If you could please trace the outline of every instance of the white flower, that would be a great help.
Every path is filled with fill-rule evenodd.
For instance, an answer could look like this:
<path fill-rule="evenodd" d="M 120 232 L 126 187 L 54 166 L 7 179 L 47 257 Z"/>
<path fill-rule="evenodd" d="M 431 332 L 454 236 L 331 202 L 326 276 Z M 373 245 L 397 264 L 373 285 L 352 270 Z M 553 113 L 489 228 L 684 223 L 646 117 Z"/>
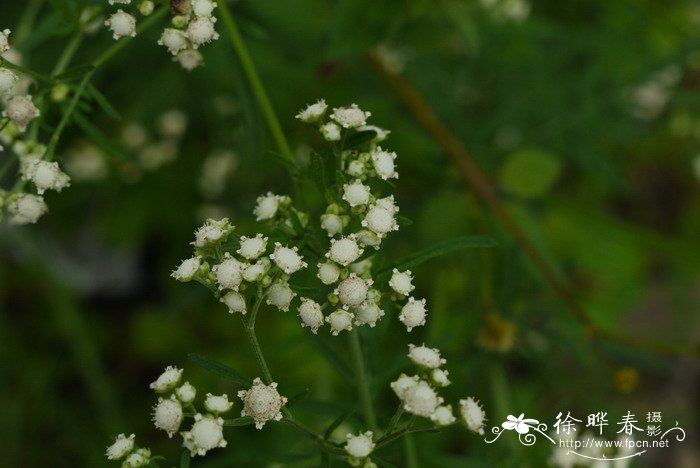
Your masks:
<path fill-rule="evenodd" d="M 306 262 L 303 261 L 303 257 L 298 254 L 298 248 L 294 247 L 290 248 L 282 245 L 278 242 L 276 242 L 274 252 L 268 257 L 273 260 L 278 267 L 287 274 L 292 274 L 307 266 Z"/>
<path fill-rule="evenodd" d="M 139 12 L 144 16 L 148 16 L 152 14 L 155 8 L 155 4 L 150 0 L 143 0 L 138 6 Z"/>
<path fill-rule="evenodd" d="M 188 259 L 183 260 L 176 270 L 171 273 L 171 277 L 172 277 L 179 281 L 184 282 L 188 282 L 192 280 L 196 274 L 200 267 L 201 263 L 201 256 L 195 256 Z"/>
<path fill-rule="evenodd" d="M 279 282 L 270 286 L 267 293 L 267 297 L 266 301 L 268 305 L 272 305 L 285 312 L 289 310 L 289 306 L 296 294 L 289 286 L 287 282 Z"/>
<path fill-rule="evenodd" d="M 360 178 L 365 176 L 367 168 L 364 162 L 358 159 L 357 159 L 348 163 L 346 171 L 349 175 L 355 177 Z"/>
<path fill-rule="evenodd" d="M 380 238 L 384 236 L 389 232 L 398 230 L 398 225 L 394 218 L 394 214 L 388 210 L 377 205 L 370 207 L 361 223 L 363 227 L 367 228 L 378 235 Z"/>
<path fill-rule="evenodd" d="M 261 280 L 265 275 L 270 265 L 270 261 L 265 257 L 263 257 L 254 264 L 246 267 L 243 273 L 243 279 L 248 282 L 256 282 Z"/>
<path fill-rule="evenodd" d="M 195 49 L 202 45 L 218 39 L 219 35 L 214 28 L 214 24 L 216 21 L 216 17 L 200 17 L 191 21 L 187 27 L 186 34 Z"/>
<path fill-rule="evenodd" d="M 11 97 L 6 101 L 3 116 L 7 117 L 13 122 L 14 122 L 20 132 L 24 132 L 28 124 L 35 118 L 40 116 L 40 111 L 34 104 L 30 95 L 17 95 Z"/>
<path fill-rule="evenodd" d="M 132 451 L 134 446 L 134 439 L 136 435 L 132 434 L 127 438 L 123 433 L 117 436 L 114 443 L 106 449 L 106 457 L 110 460 L 116 460 L 120 459 L 124 457 Z"/>
<path fill-rule="evenodd" d="M 409 388 L 405 391 L 403 400 L 404 404 L 404 409 L 409 413 L 424 417 L 429 418 L 435 413 L 436 409 L 443 401 L 428 383 L 421 380 Z"/>
<path fill-rule="evenodd" d="M 390 152 L 382 150 L 381 147 L 378 147 L 371 152 L 371 157 L 375 171 L 380 179 L 387 180 L 391 178 L 398 178 L 399 176 L 395 169 L 395 160 L 397 156 L 395 152 Z"/>
<path fill-rule="evenodd" d="M 196 394 L 196 388 L 189 383 L 190 382 L 186 382 L 175 390 L 175 396 L 179 399 L 181 403 L 187 406 L 191 404 L 195 400 Z"/>
<path fill-rule="evenodd" d="M 321 222 L 321 228 L 327 231 L 329 237 L 331 237 L 342 232 L 344 225 L 342 218 L 338 215 L 334 214 L 323 214 L 320 216 Z"/>
<path fill-rule="evenodd" d="M 227 394 L 223 394 L 219 396 L 208 393 L 205 400 L 204 405 L 207 410 L 212 413 L 216 415 L 229 411 L 233 406 L 233 402 L 229 402 Z"/>
<path fill-rule="evenodd" d="M 373 431 L 366 431 L 365 433 L 361 433 L 357 435 L 347 434 L 347 441 L 345 445 L 345 450 L 351 457 L 358 458 L 367 458 L 375 448 L 375 444 L 372 439 L 373 435 Z"/>
<path fill-rule="evenodd" d="M 305 298 L 301 298 L 301 303 L 298 310 L 302 323 L 302 327 L 309 327 L 312 333 L 316 334 L 318 330 L 324 323 L 324 317 L 319 304 L 311 299 Z"/>
<path fill-rule="evenodd" d="M 238 312 L 245 315 L 247 311 L 246 303 L 245 299 L 242 294 L 236 291 L 230 291 L 219 300 L 223 303 L 228 307 L 230 313 Z"/>
<path fill-rule="evenodd" d="M 339 279 L 340 273 L 340 268 L 335 264 L 331 262 L 318 263 L 318 272 L 317 276 L 323 284 L 328 285 L 335 283 Z"/>
<path fill-rule="evenodd" d="M 228 218 L 223 218 L 217 221 L 213 219 L 207 219 L 204 225 L 203 225 L 195 231 L 195 241 L 191 243 L 197 248 L 210 247 L 225 240 L 235 227 L 230 224 Z"/>
<path fill-rule="evenodd" d="M 381 317 L 385 315 L 383 310 L 381 310 L 378 304 L 373 301 L 369 300 L 359 305 L 355 310 L 355 325 L 361 325 L 368 324 L 371 328 L 375 327 L 376 323 Z"/>
<path fill-rule="evenodd" d="M 242 280 L 242 270 L 246 265 L 242 263 L 228 253 L 227 251 L 224 256 L 224 260 L 220 263 L 212 267 L 212 271 L 215 275 L 220 290 L 227 289 L 231 289 L 237 292 Z"/>
<path fill-rule="evenodd" d="M 8 211 L 10 215 L 9 223 L 20 225 L 36 223 L 40 217 L 48 211 L 48 208 L 41 196 L 25 193 L 18 193 L 8 197 Z"/>
<path fill-rule="evenodd" d="M 178 62 L 185 70 L 190 71 L 200 66 L 204 63 L 204 59 L 202 55 L 199 51 L 192 49 L 187 49 L 177 54 L 173 59 L 173 60 Z"/>
<path fill-rule="evenodd" d="M 177 29 L 171 28 L 165 28 L 158 42 L 159 45 L 165 46 L 172 55 L 177 55 L 181 51 L 188 47 L 188 43 L 187 38 L 183 32 Z"/>
<path fill-rule="evenodd" d="M 361 131 L 366 131 L 370 130 L 376 132 L 376 137 L 371 142 L 377 143 L 381 142 L 387 139 L 391 131 L 376 126 L 370 125 L 363 125 L 356 130 Z"/>
<path fill-rule="evenodd" d="M 223 419 L 209 415 L 203 416 L 199 413 L 195 415 L 195 422 L 189 432 L 181 432 L 183 439 L 183 446 L 190 450 L 192 456 L 198 455 L 204 456 L 208 450 L 220 447 L 226 447 L 227 443 L 224 438 L 223 431 Z"/>
<path fill-rule="evenodd" d="M 443 387 L 450 385 L 450 381 L 448 377 L 449 373 L 447 370 L 443 370 L 436 367 L 431 373 L 431 380 L 436 386 Z"/>
<path fill-rule="evenodd" d="M 217 4 L 211 0 L 191 0 L 192 11 L 196 17 L 207 17 L 211 16 L 213 11 Z"/>
<path fill-rule="evenodd" d="M 156 428 L 164 430 L 170 439 L 179 429 L 183 419 L 183 412 L 181 403 L 177 399 L 174 394 L 168 399 L 159 398 L 157 403 L 153 409 L 153 421 Z"/>
<path fill-rule="evenodd" d="M 399 211 L 399 207 L 396 205 L 395 200 L 393 195 L 380 199 L 377 199 L 375 205 L 385 209 L 394 215 Z"/>
<path fill-rule="evenodd" d="M 358 108 L 357 104 L 353 104 L 348 107 L 342 107 L 333 109 L 333 112 L 330 117 L 344 128 L 354 128 L 362 126 L 366 124 L 366 119 L 371 116 L 371 112 L 365 112 Z"/>
<path fill-rule="evenodd" d="M 15 73 L 10 70 L 6 68 L 0 68 L 0 97 L 10 92 L 13 88 L 15 84 L 19 79 L 19 78 Z"/>
<path fill-rule="evenodd" d="M 180 382 L 183 370 L 169 365 L 162 374 L 155 381 L 150 384 L 150 388 L 159 393 L 163 393 L 174 389 Z"/>
<path fill-rule="evenodd" d="M 367 229 L 363 229 L 355 234 L 357 240 L 360 245 L 367 247 L 373 247 L 376 251 L 381 244 L 381 238 L 375 233 Z"/>
<path fill-rule="evenodd" d="M 259 196 L 257 199 L 257 204 L 254 210 L 254 214 L 257 221 L 265 220 L 274 218 L 278 210 L 280 202 L 282 197 L 269 192 L 265 195 Z"/>
<path fill-rule="evenodd" d="M 339 141 L 341 138 L 341 131 L 340 127 L 336 124 L 332 122 L 329 122 L 321 126 L 319 130 L 323 137 L 327 141 Z"/>
<path fill-rule="evenodd" d="M 393 269 L 393 273 L 391 278 L 389 282 L 389 286 L 397 293 L 405 296 L 414 290 L 414 286 L 412 283 L 413 278 L 412 273 L 409 269 L 401 273 L 398 269 Z"/>
<path fill-rule="evenodd" d="M 8 29 L 3 29 L 5 30 L 0 30 L 0 53 L 8 51 L 10 49 L 9 45 L 9 41 L 8 37 L 11 33 L 12 32 Z"/>
<path fill-rule="evenodd" d="M 340 301 L 347 309 L 347 306 L 358 306 L 364 302 L 367 297 L 367 295 L 373 280 L 366 280 L 358 277 L 355 273 L 351 273 L 346 279 L 340 282 L 334 294 L 338 295 Z"/>
<path fill-rule="evenodd" d="M 253 381 L 252 387 L 248 390 L 242 390 L 238 392 L 238 396 L 243 400 L 244 406 L 240 416 L 251 416 L 255 421 L 256 428 L 261 430 L 267 421 L 272 420 L 278 421 L 282 419 L 281 409 L 287 403 L 287 398 L 280 395 L 277 389 L 277 383 L 274 382 L 269 385 L 263 384 L 259 377 Z"/>
<path fill-rule="evenodd" d="M 457 420 L 453 414 L 451 405 L 446 406 L 439 406 L 431 416 L 431 420 L 438 426 L 446 426 L 452 424 Z"/>
<path fill-rule="evenodd" d="M 403 401 L 406 391 L 416 385 L 419 381 L 418 376 L 409 376 L 405 374 L 401 374 L 398 379 L 390 383 L 390 386 L 397 396 Z"/>
<path fill-rule="evenodd" d="M 354 235 L 352 235 L 339 239 L 331 239 L 331 247 L 325 256 L 335 262 L 343 266 L 346 266 L 358 259 L 363 252 L 363 250 L 359 246 Z"/>
<path fill-rule="evenodd" d="M 143 467 L 147 466 L 150 462 L 151 451 L 147 448 L 141 448 L 130 454 L 122 464 L 122 468 L 128 468 Z"/>
<path fill-rule="evenodd" d="M 245 236 L 241 236 L 240 241 L 240 246 L 237 252 L 243 257 L 248 260 L 258 259 L 266 250 L 268 238 L 260 234 L 258 234 L 254 237 L 249 238 Z"/>
<path fill-rule="evenodd" d="M 408 302 L 403 307 L 399 315 L 399 319 L 406 327 L 409 332 L 415 327 L 422 326 L 426 323 L 426 299 L 417 300 L 412 297 L 410 297 Z"/>
<path fill-rule="evenodd" d="M 435 369 L 446 363 L 446 359 L 441 358 L 440 351 L 435 348 L 429 348 L 423 345 L 421 346 L 416 346 L 410 343 L 408 356 L 414 364 L 427 369 Z"/>
<path fill-rule="evenodd" d="M 296 118 L 304 122 L 310 123 L 318 121 L 323 115 L 326 111 L 328 106 L 325 102 L 325 100 L 321 99 L 315 103 L 307 105 L 307 107 L 299 112 L 296 116 Z"/>
<path fill-rule="evenodd" d="M 136 21 L 135 17 L 125 12 L 120 8 L 116 13 L 112 14 L 109 19 L 105 20 L 105 25 L 109 27 L 113 34 L 113 38 L 116 40 L 122 37 L 127 36 L 136 37 Z"/>
<path fill-rule="evenodd" d="M 484 425 L 486 420 L 484 411 L 477 400 L 472 397 L 468 397 L 459 401 L 460 407 L 460 416 L 470 430 L 481 435 L 484 435 Z"/>
<path fill-rule="evenodd" d="M 357 180 L 353 183 L 344 185 L 343 188 L 344 191 L 342 197 L 352 207 L 365 205 L 369 203 L 371 194 L 369 186 L 363 185 L 361 181 Z"/>
<path fill-rule="evenodd" d="M 176 139 L 182 137 L 182 136 L 186 130 L 188 121 L 187 115 L 179 109 L 170 109 L 159 116 L 157 120 L 157 126 L 158 130 L 163 136 Z"/>
<path fill-rule="evenodd" d="M 354 318 L 354 314 L 342 309 L 338 309 L 325 318 L 326 322 L 330 324 L 331 330 L 331 334 L 336 337 L 340 332 L 346 330 L 350 331 L 352 328 L 352 322 Z"/>
<path fill-rule="evenodd" d="M 61 170 L 57 162 L 52 162 L 39 160 L 30 165 L 25 172 L 24 178 L 32 181 L 35 185 L 37 189 L 37 193 L 41 195 L 47 190 L 51 189 L 59 192 L 64 188 L 70 185 L 70 177 Z"/>

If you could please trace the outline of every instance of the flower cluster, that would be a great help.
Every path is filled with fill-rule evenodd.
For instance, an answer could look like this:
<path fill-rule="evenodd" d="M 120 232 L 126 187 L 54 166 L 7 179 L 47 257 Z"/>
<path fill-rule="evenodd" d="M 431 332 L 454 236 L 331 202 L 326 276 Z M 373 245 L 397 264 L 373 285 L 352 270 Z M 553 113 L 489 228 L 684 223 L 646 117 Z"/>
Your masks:
<path fill-rule="evenodd" d="M 220 38 L 214 26 L 217 20 L 213 14 L 217 4 L 212 0 L 188 0 L 184 1 L 171 2 L 171 10 L 174 15 L 171 19 L 170 27 L 164 29 L 157 43 L 164 47 L 183 68 L 189 71 L 202 65 L 205 61 L 197 48 Z M 124 37 L 132 37 L 136 35 L 136 12 L 129 13 L 120 8 L 105 21 L 105 25 L 109 28 L 115 40 Z M 154 12 L 155 5 L 151 0 L 141 2 L 136 8 L 141 15 L 147 16 Z M 109 0 L 110 4 L 130 5 L 132 0 Z"/>
<path fill-rule="evenodd" d="M 424 345 L 418 346 L 410 344 L 408 356 L 417 369 L 417 373 L 413 375 L 402 374 L 389 385 L 401 401 L 405 411 L 414 415 L 430 419 L 438 426 L 445 426 L 453 424 L 457 419 L 453 413 L 452 405 L 444 405 L 444 400 L 438 393 L 439 389 L 450 385 L 449 372 L 441 367 L 447 363 L 437 348 L 429 348 Z M 467 428 L 482 435 L 485 422 L 485 414 L 479 403 L 472 396 L 459 401 L 459 408 L 460 416 Z"/>

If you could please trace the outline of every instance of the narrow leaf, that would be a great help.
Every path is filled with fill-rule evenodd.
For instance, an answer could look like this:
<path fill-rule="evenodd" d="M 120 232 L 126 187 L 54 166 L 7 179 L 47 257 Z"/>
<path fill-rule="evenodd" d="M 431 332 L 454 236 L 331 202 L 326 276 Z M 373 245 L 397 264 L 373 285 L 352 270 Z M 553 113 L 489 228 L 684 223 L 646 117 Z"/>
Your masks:
<path fill-rule="evenodd" d="M 93 64 L 84 64 L 69 69 L 61 74 L 55 76 L 54 79 L 61 81 L 71 81 L 83 78 L 83 76 L 91 71 L 95 68 Z"/>
<path fill-rule="evenodd" d="M 324 433 L 324 439 L 329 439 L 333 432 L 348 418 L 354 413 L 354 410 L 349 410 L 338 417 L 330 424 Z"/>
<path fill-rule="evenodd" d="M 419 265 L 432 258 L 448 254 L 449 253 L 469 248 L 485 248 L 497 246 L 497 242 L 493 238 L 482 236 L 468 236 L 442 242 L 417 252 L 398 261 L 394 264 L 379 271 L 377 276 L 382 276 L 388 274 L 394 268 L 401 270 L 408 269 Z"/>
<path fill-rule="evenodd" d="M 224 378 L 235 382 L 242 386 L 247 387 L 252 386 L 252 379 L 219 362 L 207 358 L 197 353 L 191 353 L 187 356 L 194 364 L 212 373 Z"/>
<path fill-rule="evenodd" d="M 311 392 L 312 391 L 308 388 L 305 389 L 299 393 L 289 398 L 287 404 L 285 405 L 289 408 L 292 407 L 308 396 Z"/>
<path fill-rule="evenodd" d="M 116 120 L 121 120 L 121 116 L 115 108 L 111 104 L 105 96 L 96 88 L 92 84 L 88 83 L 87 86 L 88 93 L 93 99 L 107 115 Z"/>

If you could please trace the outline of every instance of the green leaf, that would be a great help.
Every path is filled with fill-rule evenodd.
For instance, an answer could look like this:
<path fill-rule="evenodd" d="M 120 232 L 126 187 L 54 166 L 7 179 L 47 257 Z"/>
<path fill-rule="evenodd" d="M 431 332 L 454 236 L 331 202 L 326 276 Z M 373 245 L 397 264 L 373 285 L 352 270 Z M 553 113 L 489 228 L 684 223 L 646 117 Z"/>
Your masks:
<path fill-rule="evenodd" d="M 132 154 L 126 151 L 108 137 L 87 118 L 82 113 L 75 111 L 73 114 L 73 118 L 75 122 L 83 131 L 90 140 L 103 151 L 107 154 L 114 156 L 127 161 L 134 161 Z"/>
<path fill-rule="evenodd" d="M 71 81 L 83 78 L 85 74 L 89 73 L 91 71 L 95 68 L 93 64 L 84 64 L 69 69 L 61 74 L 55 76 L 54 78 L 59 81 Z"/>
<path fill-rule="evenodd" d="M 254 419 L 250 416 L 241 417 L 232 419 L 224 420 L 224 426 L 229 426 L 234 427 L 251 425 L 255 423 Z"/>
<path fill-rule="evenodd" d="M 88 83 L 87 88 L 88 93 L 93 99 L 107 115 L 116 120 L 121 120 L 121 116 L 111 104 L 105 96 L 96 88 L 92 84 Z"/>
<path fill-rule="evenodd" d="M 280 153 L 273 151 L 269 150 L 264 153 L 272 157 L 273 160 L 279 163 L 287 168 L 294 173 L 298 173 L 298 168 L 296 164 L 291 160 L 284 156 Z"/>
<path fill-rule="evenodd" d="M 543 196 L 549 191 L 556 182 L 560 175 L 562 167 L 558 158 L 550 153 L 540 149 L 531 148 L 518 151 L 509 156 L 500 171 L 500 183 L 506 191 L 523 198 L 535 198 Z"/>
<path fill-rule="evenodd" d="M 396 219 L 395 217 L 397 223 L 400 227 L 404 227 L 409 226 L 413 224 L 412 220 L 406 217 L 400 216 L 396 216 Z"/>
<path fill-rule="evenodd" d="M 343 413 L 334 420 L 327 428 L 324 433 L 324 439 L 328 440 L 334 431 L 346 420 L 354 413 L 354 410 L 350 410 L 344 413 Z"/>
<path fill-rule="evenodd" d="M 190 466 L 190 454 L 189 450 L 184 449 L 182 453 L 180 460 L 180 468 L 189 468 Z"/>
<path fill-rule="evenodd" d="M 355 383 L 355 379 L 352 372 L 346 363 L 341 358 L 336 351 L 325 342 L 321 336 L 315 335 L 306 329 L 311 342 L 320 352 L 320 353 L 326 360 L 339 374 L 342 377 L 348 382 L 354 385 Z"/>
<path fill-rule="evenodd" d="M 294 396 L 290 397 L 286 405 L 289 408 L 295 405 L 308 396 L 311 392 L 312 391 L 308 388 L 307 388 L 302 391 Z"/>
<path fill-rule="evenodd" d="M 244 387 L 250 387 L 252 384 L 252 379 L 219 362 L 207 358 L 197 353 L 191 353 L 187 356 L 194 364 L 212 373 L 224 378 L 235 382 Z"/>
<path fill-rule="evenodd" d="M 395 268 L 402 270 L 408 269 L 421 264 L 432 258 L 448 254 L 449 253 L 469 248 L 485 248 L 497 246 L 497 242 L 493 238 L 482 236 L 467 236 L 442 242 L 417 252 L 398 261 L 394 264 L 384 268 L 377 273 L 377 277 L 386 275 Z"/>

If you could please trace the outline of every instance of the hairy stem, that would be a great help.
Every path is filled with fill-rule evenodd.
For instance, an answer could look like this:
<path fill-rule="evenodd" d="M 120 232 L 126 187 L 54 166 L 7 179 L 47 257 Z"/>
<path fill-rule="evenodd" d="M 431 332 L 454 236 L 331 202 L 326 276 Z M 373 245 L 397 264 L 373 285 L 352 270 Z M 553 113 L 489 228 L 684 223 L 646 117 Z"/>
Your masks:
<path fill-rule="evenodd" d="M 354 329 L 349 332 L 350 338 L 351 355 L 361 403 L 362 409 L 366 422 L 371 430 L 376 431 L 377 427 L 376 417 L 374 411 L 372 403 L 370 389 L 365 367 L 364 358 L 361 347 L 358 329 Z"/>
<path fill-rule="evenodd" d="M 268 386 L 273 380 L 270 371 L 260 346 L 253 327 L 250 326 L 248 321 L 244 316 L 240 316 L 243 323 L 243 328 L 250 343 L 252 349 L 263 375 L 263 380 Z"/>

